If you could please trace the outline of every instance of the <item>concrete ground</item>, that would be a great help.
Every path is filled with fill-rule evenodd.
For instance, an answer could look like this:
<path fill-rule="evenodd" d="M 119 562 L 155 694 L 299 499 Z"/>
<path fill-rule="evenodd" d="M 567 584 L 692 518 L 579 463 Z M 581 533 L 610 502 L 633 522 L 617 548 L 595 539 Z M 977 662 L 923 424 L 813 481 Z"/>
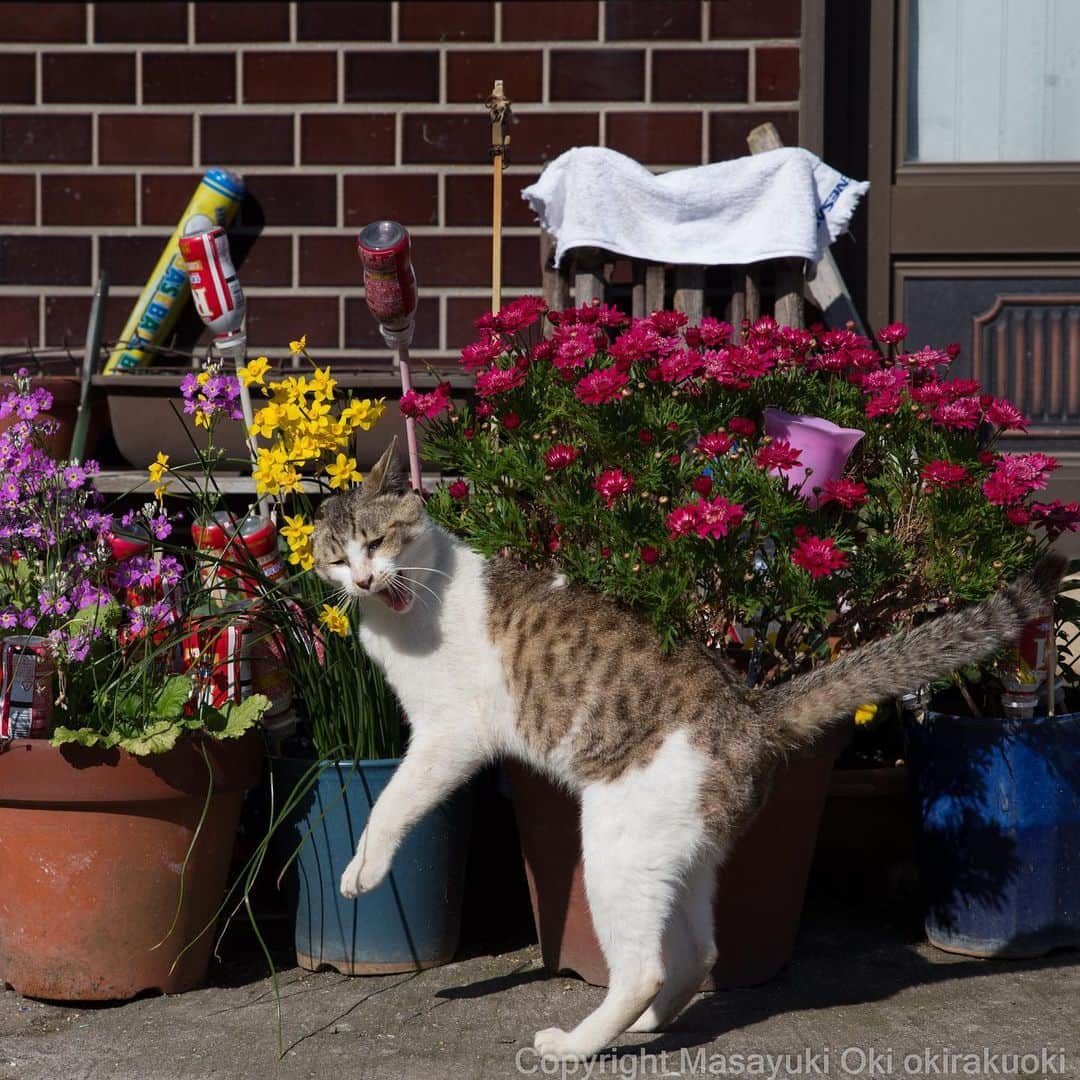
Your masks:
<path fill-rule="evenodd" d="M 277 1061 L 274 1007 L 269 983 L 242 939 L 212 972 L 213 986 L 181 996 L 147 998 L 121 1005 L 69 1007 L 23 999 L 12 991 L 0 991 L 0 1080 L 105 1080 L 356 1078 L 360 1080 L 465 1080 L 527 1076 L 867 1076 L 1080 1076 L 1080 952 L 1063 952 L 1037 961 L 991 962 L 948 956 L 920 943 L 914 927 L 893 922 L 887 914 L 819 897 L 809 905 L 794 961 L 778 979 L 760 988 L 700 996 L 666 1035 L 623 1037 L 617 1054 L 552 1072 L 542 1070 L 530 1048 L 534 1030 L 551 1025 L 571 1026 L 599 1001 L 603 992 L 571 977 L 549 977 L 542 971 L 536 946 L 512 948 L 497 955 L 475 955 L 445 967 L 414 975 L 357 978 L 287 969 L 280 974 L 286 1053 Z"/>

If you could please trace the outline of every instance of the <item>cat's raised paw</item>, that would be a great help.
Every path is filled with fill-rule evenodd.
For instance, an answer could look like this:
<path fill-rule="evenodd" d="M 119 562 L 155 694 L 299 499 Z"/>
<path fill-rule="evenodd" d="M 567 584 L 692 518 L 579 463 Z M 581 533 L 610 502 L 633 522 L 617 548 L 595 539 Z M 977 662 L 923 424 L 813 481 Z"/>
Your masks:
<path fill-rule="evenodd" d="M 569 1033 L 559 1028 L 552 1027 L 537 1032 L 534 1039 L 534 1048 L 539 1056 L 543 1058 L 568 1061 L 577 1060 L 582 1056 L 572 1045 Z"/>
<path fill-rule="evenodd" d="M 385 877 L 389 869 L 389 861 L 369 851 L 362 856 L 358 854 L 349 863 L 342 875 L 340 883 L 341 894 L 348 899 L 354 899 L 361 894 L 369 892 L 379 885 Z"/>

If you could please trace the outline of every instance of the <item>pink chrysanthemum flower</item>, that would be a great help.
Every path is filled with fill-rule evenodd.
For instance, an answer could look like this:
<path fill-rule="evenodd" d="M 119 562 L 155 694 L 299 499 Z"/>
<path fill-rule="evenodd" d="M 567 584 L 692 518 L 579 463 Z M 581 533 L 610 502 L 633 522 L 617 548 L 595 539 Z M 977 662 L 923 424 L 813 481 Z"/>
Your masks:
<path fill-rule="evenodd" d="M 752 419 L 745 417 L 733 417 L 727 424 L 729 431 L 733 434 L 740 437 L 751 438 L 757 433 L 757 423 Z"/>
<path fill-rule="evenodd" d="M 902 323 L 892 323 L 880 329 L 877 334 L 878 340 L 886 344 L 896 344 L 903 341 L 907 337 L 908 331 L 908 327 Z"/>
<path fill-rule="evenodd" d="M 998 459 L 992 473 L 983 483 L 982 489 L 989 502 L 998 505 L 1007 505 L 1019 502 L 1029 491 L 1045 489 L 1050 475 L 1058 466 L 1057 460 L 1048 455 L 1037 452 L 1025 455 L 1004 454 Z"/>
<path fill-rule="evenodd" d="M 614 367 L 596 369 L 581 379 L 575 388 L 575 396 L 585 404 L 602 405 L 622 398 L 622 389 L 629 381 L 628 375 Z"/>
<path fill-rule="evenodd" d="M 619 468 L 603 471 L 596 479 L 593 484 L 594 489 L 600 494 L 609 509 L 613 507 L 615 500 L 621 495 L 629 493 L 633 486 L 633 478 L 625 473 Z"/>
<path fill-rule="evenodd" d="M 832 538 L 822 538 L 812 535 L 806 535 L 800 539 L 791 556 L 794 564 L 807 571 L 814 580 L 829 575 L 849 565 L 847 555 L 839 549 Z"/>
<path fill-rule="evenodd" d="M 695 506 L 697 519 L 694 526 L 698 536 L 715 539 L 727 536 L 730 530 L 738 526 L 745 515 L 744 507 L 739 504 L 733 504 L 719 495 L 711 500 L 701 500 Z"/>
<path fill-rule="evenodd" d="M 975 397 L 964 397 L 953 400 L 941 402 L 934 409 L 931 415 L 931 419 L 936 425 L 952 430 L 974 430 L 980 422 L 982 410 L 979 400 Z"/>
<path fill-rule="evenodd" d="M 831 501 L 837 503 L 847 509 L 851 509 L 864 504 L 867 500 L 867 486 L 860 482 L 842 478 L 837 480 L 830 479 L 824 484 L 818 505 L 823 505 Z"/>
<path fill-rule="evenodd" d="M 775 469 L 781 472 L 785 472 L 793 468 L 800 463 L 801 452 L 792 446 L 788 441 L 781 439 L 775 439 L 770 444 L 759 449 L 755 455 L 755 464 L 762 469 Z"/>
<path fill-rule="evenodd" d="M 476 391 L 482 397 L 489 397 L 506 392 L 521 386 L 525 381 L 527 372 L 525 368 L 517 366 L 507 369 L 494 368 L 480 373 L 476 379 Z"/>
<path fill-rule="evenodd" d="M 1066 531 L 1080 531 L 1080 503 L 1076 502 L 1065 504 L 1058 499 L 1048 503 L 1034 503 L 1031 507 L 1032 518 L 1038 526 L 1045 529 L 1049 538 L 1055 539 Z"/>
<path fill-rule="evenodd" d="M 674 509 L 666 516 L 665 523 L 671 537 L 687 535 L 695 531 L 699 520 L 698 504 L 688 504 Z"/>
<path fill-rule="evenodd" d="M 715 459 L 727 453 L 732 447 L 734 440 L 732 436 L 722 431 L 718 431 L 702 437 L 697 444 L 696 449 L 705 456 Z"/>
<path fill-rule="evenodd" d="M 933 460 L 924 465 L 920 473 L 922 479 L 929 487 L 946 489 L 964 486 L 970 479 L 969 473 L 966 467 L 941 460 Z"/>
<path fill-rule="evenodd" d="M 1006 399 L 995 399 L 986 410 L 986 420 L 1004 430 L 1026 430 L 1029 424 L 1028 420 L 1016 405 Z"/>
<path fill-rule="evenodd" d="M 577 448 L 569 444 L 555 444 L 546 451 L 544 460 L 546 467 L 551 470 L 555 470 L 567 467 L 577 459 L 579 455 Z"/>
<path fill-rule="evenodd" d="M 488 366 L 498 358 L 504 351 L 504 345 L 497 336 L 488 336 L 470 344 L 460 351 L 460 363 L 469 371 L 474 371 Z"/>
<path fill-rule="evenodd" d="M 407 417 L 422 417 L 430 419 L 450 409 L 450 401 L 451 387 L 447 381 L 437 385 L 434 391 L 426 393 L 421 393 L 411 390 L 400 398 L 399 408 L 402 414 Z"/>

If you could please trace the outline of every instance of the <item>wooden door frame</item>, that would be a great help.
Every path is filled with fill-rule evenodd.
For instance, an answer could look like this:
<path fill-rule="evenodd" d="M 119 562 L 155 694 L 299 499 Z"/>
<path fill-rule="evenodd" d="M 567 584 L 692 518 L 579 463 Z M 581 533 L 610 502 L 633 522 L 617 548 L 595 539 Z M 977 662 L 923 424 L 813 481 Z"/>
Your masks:
<path fill-rule="evenodd" d="M 894 315 L 893 260 L 939 256 L 1000 257 L 1005 263 L 1080 253 L 1080 216 L 1076 212 L 1076 192 L 1080 186 L 1080 162 L 976 163 L 905 163 L 906 118 L 901 107 L 907 97 L 907 37 L 909 0 L 870 0 L 870 103 L 868 127 L 868 178 L 872 184 L 868 199 L 867 316 L 871 327 L 884 326 Z"/>

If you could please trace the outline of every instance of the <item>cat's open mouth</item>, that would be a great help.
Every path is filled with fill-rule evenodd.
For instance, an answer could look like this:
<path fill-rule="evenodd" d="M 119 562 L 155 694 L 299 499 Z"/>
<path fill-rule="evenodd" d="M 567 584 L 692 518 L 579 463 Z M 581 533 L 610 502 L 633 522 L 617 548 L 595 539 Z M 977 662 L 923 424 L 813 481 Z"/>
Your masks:
<path fill-rule="evenodd" d="M 407 593 L 391 588 L 387 588 L 374 593 L 378 598 L 392 610 L 396 612 L 403 612 L 410 606 L 411 598 Z"/>

